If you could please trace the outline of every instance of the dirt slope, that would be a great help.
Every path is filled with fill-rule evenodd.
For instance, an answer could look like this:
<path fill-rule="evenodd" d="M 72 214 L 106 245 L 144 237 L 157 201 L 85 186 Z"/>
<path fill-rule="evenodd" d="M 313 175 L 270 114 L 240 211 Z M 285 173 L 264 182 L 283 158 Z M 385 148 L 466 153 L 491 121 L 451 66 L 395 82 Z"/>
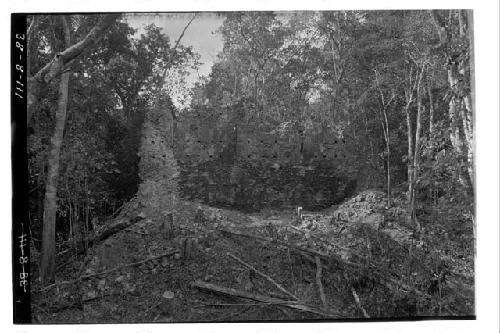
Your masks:
<path fill-rule="evenodd" d="M 460 280 L 452 287 L 442 277 L 452 271 L 447 260 L 429 256 L 430 251 L 413 239 L 411 231 L 404 224 L 402 207 L 385 210 L 383 192 L 365 191 L 338 206 L 322 212 L 305 212 L 302 221 L 298 221 L 292 209 L 247 214 L 188 202 L 179 202 L 173 235 L 166 235 L 163 228 L 168 212 L 145 210 L 137 203 L 123 213 L 120 218 L 135 218 L 137 222 L 94 247 L 85 258 L 83 267 L 81 257 L 69 262 L 59 274 L 66 280 L 81 279 L 73 283 L 59 284 L 34 295 L 34 321 L 46 323 L 85 323 L 290 320 L 325 319 L 325 315 L 307 311 L 204 291 L 191 285 L 195 280 L 252 294 L 276 298 L 286 302 L 292 300 L 276 284 L 296 297 L 296 302 L 316 310 L 335 314 L 335 318 L 392 317 L 440 315 L 469 315 L 473 313 L 473 297 L 470 280 Z M 272 283 L 254 270 L 271 278 Z M 324 300 L 319 286 L 318 277 L 323 289 Z M 234 256 L 249 265 L 242 265 Z M 318 271 L 317 260 L 323 263 Z"/>

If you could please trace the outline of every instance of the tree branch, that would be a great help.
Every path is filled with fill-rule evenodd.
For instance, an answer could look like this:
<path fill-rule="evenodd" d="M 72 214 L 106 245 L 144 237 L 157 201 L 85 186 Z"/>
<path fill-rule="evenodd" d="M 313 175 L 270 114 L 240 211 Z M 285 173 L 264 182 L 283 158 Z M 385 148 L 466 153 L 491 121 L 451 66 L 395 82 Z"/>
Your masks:
<path fill-rule="evenodd" d="M 174 51 L 176 50 L 186 31 L 192 22 L 193 22 L 197 15 L 197 13 L 195 13 L 191 19 L 186 25 L 182 31 L 180 35 L 176 41 L 173 48 L 171 49 Z"/>
<path fill-rule="evenodd" d="M 183 29 L 181 33 L 175 43 L 173 47 L 173 48 L 170 49 L 168 62 L 172 61 L 172 54 L 174 54 L 184 35 L 186 31 L 191 24 L 193 22 L 197 15 L 197 13 L 196 12 L 193 16 Z M 162 88 L 169 68 L 168 63 L 163 72 L 162 79 L 161 84 L 162 82 Z"/>
<path fill-rule="evenodd" d="M 116 21 L 120 14 L 106 14 L 85 37 L 83 40 L 69 47 L 62 52 L 58 53 L 52 61 L 45 66 L 36 74 L 34 76 L 38 81 L 42 80 L 46 83 L 48 83 L 60 73 L 60 68 L 57 68 L 55 64 L 59 62 L 63 65 L 80 55 L 83 51 L 97 42 L 103 36 L 104 32 L 110 25 Z"/>
<path fill-rule="evenodd" d="M 34 112 L 34 106 L 38 100 L 38 96 L 43 85 L 47 84 L 62 73 L 68 64 L 86 50 L 92 46 L 103 37 L 105 31 L 110 25 L 116 21 L 120 14 L 107 14 L 99 20 L 99 21 L 81 41 L 67 48 L 63 51 L 56 54 L 52 61 L 47 64 L 34 75 L 28 78 L 28 87 L 27 108 L 28 112 L 27 117 L 27 122 L 29 123 Z"/>

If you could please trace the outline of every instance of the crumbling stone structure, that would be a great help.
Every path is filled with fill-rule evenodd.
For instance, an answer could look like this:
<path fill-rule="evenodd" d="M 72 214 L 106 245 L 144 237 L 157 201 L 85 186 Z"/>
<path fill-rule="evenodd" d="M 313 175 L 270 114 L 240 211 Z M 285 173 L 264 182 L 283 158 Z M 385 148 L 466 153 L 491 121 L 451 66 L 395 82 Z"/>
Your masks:
<path fill-rule="evenodd" d="M 137 197 L 138 200 L 145 209 L 150 215 L 161 213 L 165 214 L 174 213 L 175 203 L 178 196 L 178 185 L 177 179 L 179 174 L 177 162 L 174 156 L 173 150 L 174 140 L 174 124 L 171 109 L 169 109 L 174 107 L 168 96 L 162 99 L 154 106 L 148 109 L 145 118 L 143 126 L 141 142 L 139 153 L 140 158 L 139 167 L 139 172 L 140 182 Z"/>

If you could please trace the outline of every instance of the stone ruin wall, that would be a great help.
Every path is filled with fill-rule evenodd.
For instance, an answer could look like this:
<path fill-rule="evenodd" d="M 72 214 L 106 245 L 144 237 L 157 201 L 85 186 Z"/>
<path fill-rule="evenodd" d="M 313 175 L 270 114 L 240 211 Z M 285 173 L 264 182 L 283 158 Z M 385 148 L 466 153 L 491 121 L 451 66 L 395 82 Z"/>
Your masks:
<path fill-rule="evenodd" d="M 139 154 L 140 159 L 139 166 L 139 171 L 140 183 L 138 188 L 137 199 L 149 214 L 155 214 L 162 213 L 166 215 L 170 212 L 174 213 L 175 203 L 178 197 L 178 185 L 177 179 L 179 175 L 178 165 L 173 152 L 173 123 L 170 108 L 172 104 L 158 103 L 158 105 L 147 110 L 143 126 Z"/>

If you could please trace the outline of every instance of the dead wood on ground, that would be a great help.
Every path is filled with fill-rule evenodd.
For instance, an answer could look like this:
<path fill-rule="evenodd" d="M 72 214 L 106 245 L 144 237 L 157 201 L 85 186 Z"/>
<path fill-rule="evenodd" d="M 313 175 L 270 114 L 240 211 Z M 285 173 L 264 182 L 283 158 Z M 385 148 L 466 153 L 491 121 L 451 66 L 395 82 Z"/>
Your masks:
<path fill-rule="evenodd" d="M 343 314 L 329 311 L 325 311 L 294 301 L 288 301 L 281 299 L 247 292 L 230 288 L 219 286 L 213 284 L 207 283 L 198 280 L 194 282 L 193 281 L 192 286 L 200 289 L 231 296 L 253 300 L 264 303 L 278 305 L 283 306 L 294 309 L 315 314 L 320 315 L 327 318 L 341 318 Z"/>
<path fill-rule="evenodd" d="M 147 262 L 160 259 L 167 256 L 171 256 L 179 252 L 179 250 L 175 249 L 157 256 L 149 258 L 136 262 L 124 265 L 122 265 L 106 271 L 90 274 L 81 276 L 76 279 L 67 281 L 63 281 L 49 285 L 39 290 L 41 292 L 43 292 L 53 288 L 53 287 L 71 284 L 84 280 L 95 277 L 109 274 L 122 269 L 135 266 L 138 266 Z"/>
<path fill-rule="evenodd" d="M 292 299 L 297 300 L 297 297 L 287 290 L 273 279 L 269 276 L 262 272 L 256 269 L 256 268 L 245 262 L 243 260 L 228 252 L 226 254 L 244 266 L 250 269 L 264 278 L 271 283 L 278 289 L 292 298 Z"/>
<path fill-rule="evenodd" d="M 392 277 L 395 273 L 391 271 L 387 271 L 378 267 L 373 264 L 368 264 L 368 267 L 365 265 L 344 260 L 337 255 L 323 253 L 319 251 L 302 247 L 297 245 L 262 236 L 243 233 L 238 231 L 223 229 L 219 230 L 226 234 L 250 238 L 287 247 L 300 254 L 314 265 L 316 264 L 314 257 L 318 257 L 327 263 L 326 267 L 331 268 L 329 264 L 335 262 L 341 266 L 359 269 L 364 269 L 368 268 L 371 269 L 370 274 L 376 275 L 376 276 L 385 281 L 378 281 L 389 289 L 389 290 L 400 289 L 404 291 L 411 292 L 421 297 L 427 298 L 431 298 L 432 296 Z"/>

